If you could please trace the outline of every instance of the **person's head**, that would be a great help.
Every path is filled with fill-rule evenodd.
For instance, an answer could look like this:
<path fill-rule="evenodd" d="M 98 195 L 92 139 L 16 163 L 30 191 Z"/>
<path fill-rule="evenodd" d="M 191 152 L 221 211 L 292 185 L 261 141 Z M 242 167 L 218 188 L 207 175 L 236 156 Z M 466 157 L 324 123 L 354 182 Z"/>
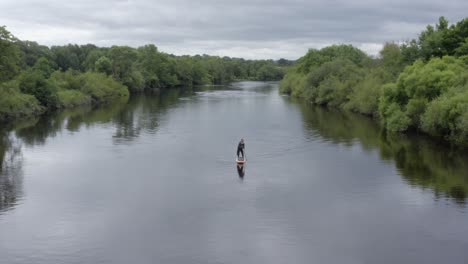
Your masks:
<path fill-rule="evenodd" d="M 244 141 L 243 137 L 241 140 L 242 144 Z"/>

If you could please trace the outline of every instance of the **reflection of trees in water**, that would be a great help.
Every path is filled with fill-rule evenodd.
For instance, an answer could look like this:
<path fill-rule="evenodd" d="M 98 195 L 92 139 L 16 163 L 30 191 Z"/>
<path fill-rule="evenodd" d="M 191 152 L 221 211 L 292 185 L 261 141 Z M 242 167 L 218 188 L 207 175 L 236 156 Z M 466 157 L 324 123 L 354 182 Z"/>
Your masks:
<path fill-rule="evenodd" d="M 21 146 L 20 142 L 13 137 L 10 133 L 4 132 L 0 132 L 0 213 L 14 206 L 22 194 L 22 159 Z"/>
<path fill-rule="evenodd" d="M 88 107 L 72 109 L 49 114 L 32 121 L 26 125 L 16 128 L 16 136 L 22 140 L 27 145 L 43 145 L 48 138 L 55 137 L 57 133 L 65 129 L 74 132 L 78 131 L 83 127 L 89 127 L 98 124 L 114 124 L 116 130 L 113 136 L 115 141 L 123 141 L 128 142 L 140 136 L 142 131 L 149 133 L 155 133 L 159 124 L 158 119 L 163 112 L 177 102 L 182 92 L 177 89 L 173 89 L 160 94 L 150 95 L 135 95 L 130 100 L 118 101 L 95 108 Z"/>
<path fill-rule="evenodd" d="M 394 161 L 403 178 L 412 186 L 432 189 L 437 197 L 445 196 L 452 198 L 459 203 L 463 203 L 467 200 L 468 188 L 468 154 L 462 150 L 455 148 L 420 135 L 408 135 L 387 133 L 381 129 L 377 122 L 369 118 L 356 114 L 299 103 L 302 112 L 307 133 L 319 136 L 334 143 L 350 145 L 357 140 L 368 150 L 378 150 L 382 159 Z"/>
<path fill-rule="evenodd" d="M 116 130 L 113 136 L 114 140 L 129 142 L 140 136 L 141 132 L 155 133 L 159 125 L 158 118 L 168 109 L 178 102 L 179 97 L 186 91 L 175 89 L 160 94 L 150 95 L 136 95 L 129 101 L 119 101 L 96 108 L 78 108 L 49 114 L 36 119 L 10 124 L 10 130 L 0 130 L 0 212 L 15 205 L 22 194 L 22 155 L 21 148 L 22 143 L 32 146 L 45 144 L 47 139 L 55 136 L 64 129 L 74 132 L 78 131 L 83 127 L 89 127 L 98 124 L 112 124 Z"/>
<path fill-rule="evenodd" d="M 468 159 L 468 155 L 460 149 L 453 149 L 443 144 L 422 138 L 418 139 L 395 135 L 388 135 L 382 138 L 382 156 L 391 157 L 395 160 L 397 167 L 407 182 L 413 186 L 418 186 L 424 188 L 432 188 L 437 198 L 444 195 L 453 198 L 460 203 L 465 203 L 468 191 L 468 166 L 466 162 Z"/>
<path fill-rule="evenodd" d="M 25 144 L 30 145 L 41 145 L 45 144 L 46 139 L 50 137 L 55 137 L 57 132 L 63 128 L 63 124 L 62 120 L 58 120 L 55 116 L 50 116 L 46 115 L 32 121 L 28 126 L 21 127 L 16 129 L 16 133 L 17 137 L 21 139 Z"/>
<path fill-rule="evenodd" d="M 65 129 L 74 132 L 78 131 L 83 126 L 90 126 L 94 124 L 99 124 L 111 122 L 113 117 L 124 108 L 126 101 L 117 101 L 97 108 L 85 107 L 62 111 L 57 112 L 42 116 L 28 125 L 24 125 L 15 129 L 17 137 L 21 139 L 26 145 L 43 145 L 48 138 L 56 137 L 57 133 Z"/>
<path fill-rule="evenodd" d="M 123 110 L 113 117 L 113 121 L 116 126 L 116 131 L 114 135 L 114 140 L 119 143 L 131 141 L 135 138 L 139 137 L 142 131 L 143 131 L 149 134 L 155 134 L 158 128 L 160 116 L 165 113 L 165 111 L 177 103 L 183 91 L 176 89 L 171 89 L 173 90 L 166 91 L 158 95 L 139 95 L 133 96 Z"/>

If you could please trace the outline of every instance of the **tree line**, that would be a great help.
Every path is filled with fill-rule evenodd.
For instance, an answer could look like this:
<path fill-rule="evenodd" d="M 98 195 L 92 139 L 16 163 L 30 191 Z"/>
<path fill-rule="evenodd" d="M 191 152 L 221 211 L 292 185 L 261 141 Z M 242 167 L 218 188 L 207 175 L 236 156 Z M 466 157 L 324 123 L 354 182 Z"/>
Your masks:
<path fill-rule="evenodd" d="M 442 16 L 435 26 L 430 25 L 415 39 L 401 43 L 386 43 L 376 58 L 370 57 L 360 50 L 350 45 L 333 45 L 319 50 L 310 49 L 307 54 L 298 60 L 297 64 L 290 68 L 280 85 L 280 91 L 316 104 L 344 109 L 371 116 L 379 120 L 388 131 L 419 131 L 464 145 L 468 144 L 468 17 L 452 25 Z"/>
<path fill-rule="evenodd" d="M 238 80 L 258 80 L 263 81 L 280 80 L 291 62 L 283 59 L 277 61 L 269 60 L 252 60 L 204 55 L 188 56 L 176 56 L 160 52 L 156 46 L 151 44 L 136 48 L 125 46 L 99 47 L 91 44 L 84 45 L 44 46 L 32 41 L 22 41 L 16 38 L 4 27 L 0 27 L 0 120 L 4 120 L 33 115 L 56 109 L 68 108 L 83 105 L 92 105 L 104 103 L 119 97 L 128 97 L 130 93 L 141 92 L 145 90 L 157 90 L 209 84 L 224 84 Z"/>

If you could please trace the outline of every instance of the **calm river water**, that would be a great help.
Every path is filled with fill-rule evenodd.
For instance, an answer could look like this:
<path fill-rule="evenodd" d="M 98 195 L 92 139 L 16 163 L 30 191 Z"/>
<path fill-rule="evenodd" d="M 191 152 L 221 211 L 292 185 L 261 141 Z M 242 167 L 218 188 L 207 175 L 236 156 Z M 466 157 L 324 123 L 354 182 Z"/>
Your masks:
<path fill-rule="evenodd" d="M 384 134 L 373 120 L 361 116 L 310 106 L 279 95 L 277 83 L 241 82 L 229 86 L 182 92 L 175 90 L 158 95 L 139 96 L 98 109 L 79 109 L 16 124 L 0 131 L 0 263 L 40 263 L 347 263 L 468 263 L 468 156 L 465 151 L 451 149 L 437 142 L 418 137 Z M 235 165 L 235 151 L 241 136 L 246 140 L 247 163 L 242 169 Z"/>

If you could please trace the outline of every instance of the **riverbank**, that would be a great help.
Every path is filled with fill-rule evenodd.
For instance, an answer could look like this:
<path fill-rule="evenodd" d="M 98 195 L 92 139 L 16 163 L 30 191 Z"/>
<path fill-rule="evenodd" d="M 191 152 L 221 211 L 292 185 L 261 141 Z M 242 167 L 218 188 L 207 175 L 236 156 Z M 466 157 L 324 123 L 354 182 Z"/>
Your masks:
<path fill-rule="evenodd" d="M 463 146 L 468 145 L 468 53 L 467 44 L 462 41 L 468 33 L 461 30 L 468 25 L 468 18 L 449 27 L 447 21 L 442 17 L 436 27 L 428 26 L 427 30 L 421 33 L 419 39 L 402 44 L 390 43 L 385 44 L 378 58 L 370 57 L 360 50 L 350 45 L 335 45 L 318 50 L 311 49 L 286 75 L 281 84 L 281 92 L 300 98 L 315 104 L 347 110 L 374 117 L 389 131 L 396 132 L 418 131 Z M 438 41 L 432 41 L 437 37 Z"/>
<path fill-rule="evenodd" d="M 47 77 L 38 72 L 31 72 L 23 76 L 18 80 L 11 81 L 0 84 L 0 122 L 5 122 L 37 116 L 47 112 L 56 111 L 82 106 L 95 106 L 109 103 L 115 100 L 123 98 L 128 98 L 129 94 L 127 87 L 119 83 L 108 76 L 98 73 L 87 72 L 82 74 L 78 73 L 56 71 Z"/>
<path fill-rule="evenodd" d="M 136 48 L 126 46 L 98 47 L 92 44 L 82 45 L 71 45 L 47 47 L 31 41 L 18 40 L 4 27 L 0 27 L 0 81 L 0 121 L 11 120 L 38 115 L 46 112 L 86 105 L 100 105 L 121 97 L 128 97 L 129 93 L 138 93 L 147 90 L 160 90 L 209 84 L 224 84 L 237 80 L 257 80 L 262 81 L 279 80 L 284 76 L 285 70 L 292 62 L 285 60 L 251 60 L 203 55 L 189 56 L 177 56 L 160 52 L 156 46 L 151 44 Z"/>

